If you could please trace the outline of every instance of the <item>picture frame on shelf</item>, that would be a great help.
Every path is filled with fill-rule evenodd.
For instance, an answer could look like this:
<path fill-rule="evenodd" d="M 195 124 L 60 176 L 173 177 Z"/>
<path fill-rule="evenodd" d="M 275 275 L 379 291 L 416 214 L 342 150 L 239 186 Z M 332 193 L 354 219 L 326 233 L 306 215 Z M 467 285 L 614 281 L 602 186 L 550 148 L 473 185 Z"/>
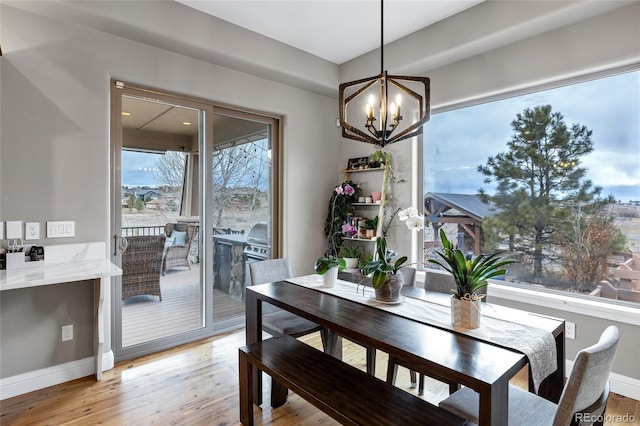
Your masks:
<path fill-rule="evenodd" d="M 364 169 L 369 167 L 369 157 L 360 157 L 356 158 L 352 158 L 348 160 L 346 170 L 359 170 Z"/>

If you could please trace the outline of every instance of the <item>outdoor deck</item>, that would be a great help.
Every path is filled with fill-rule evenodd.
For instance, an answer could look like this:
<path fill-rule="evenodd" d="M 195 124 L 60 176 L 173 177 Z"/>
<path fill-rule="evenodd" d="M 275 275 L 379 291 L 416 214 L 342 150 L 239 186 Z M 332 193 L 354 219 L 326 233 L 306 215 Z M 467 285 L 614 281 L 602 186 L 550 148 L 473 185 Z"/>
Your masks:
<path fill-rule="evenodd" d="M 160 280 L 161 289 L 163 300 L 159 301 L 157 296 L 138 296 L 132 297 L 123 302 L 122 313 L 122 325 L 123 347 L 171 335 L 201 327 L 202 323 L 200 304 L 201 296 L 199 280 L 199 265 L 194 264 L 191 270 L 184 268 L 177 268 L 169 271 Z M 239 316 L 244 316 L 245 309 L 244 302 L 233 298 L 221 290 L 213 289 L 213 321 L 218 322 Z"/>

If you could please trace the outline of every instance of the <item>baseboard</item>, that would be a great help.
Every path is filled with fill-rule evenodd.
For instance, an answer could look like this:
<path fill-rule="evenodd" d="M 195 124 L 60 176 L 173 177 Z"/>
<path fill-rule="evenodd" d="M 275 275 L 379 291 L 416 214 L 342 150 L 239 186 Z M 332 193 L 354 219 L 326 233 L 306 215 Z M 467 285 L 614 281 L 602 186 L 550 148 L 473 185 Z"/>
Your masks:
<path fill-rule="evenodd" d="M 107 371 L 113 369 L 115 364 L 115 357 L 113 351 L 110 351 L 106 353 L 103 353 L 102 364 L 102 369 L 103 371 Z"/>
<path fill-rule="evenodd" d="M 94 357 L 90 357 L 70 362 L 1 379 L 0 380 L 0 400 L 2 400 L 34 391 L 80 378 L 93 375 L 95 372 L 95 361 Z M 103 354 L 103 370 L 108 370 L 114 367 L 114 355 L 111 350 L 107 353 Z"/>
<path fill-rule="evenodd" d="M 0 400 L 2 400 L 76 379 L 92 375 L 95 371 L 95 364 L 94 357 L 75 361 L 2 379 L 0 379 Z M 610 373 L 611 392 L 640 401 L 640 380 L 614 373 Z M 103 370 L 111 370 L 114 366 L 114 356 L 113 351 L 103 354 Z M 568 375 L 573 366 L 573 361 L 566 360 L 566 371 Z"/>
<path fill-rule="evenodd" d="M 639 401 L 640 401 L 640 380 L 614 373 L 610 373 L 610 391 L 617 394 Z M 566 360 L 566 375 L 568 376 L 573 366 L 574 361 Z"/>

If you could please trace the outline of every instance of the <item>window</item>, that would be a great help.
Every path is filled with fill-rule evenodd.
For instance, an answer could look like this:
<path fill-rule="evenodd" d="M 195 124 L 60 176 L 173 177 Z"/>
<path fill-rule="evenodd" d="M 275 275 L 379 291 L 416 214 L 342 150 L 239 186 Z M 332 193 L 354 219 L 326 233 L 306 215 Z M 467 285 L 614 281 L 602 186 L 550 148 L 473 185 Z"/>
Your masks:
<path fill-rule="evenodd" d="M 181 204 L 183 197 L 183 188 L 185 164 L 187 154 L 175 151 L 167 151 L 163 153 L 138 151 L 123 149 L 121 158 L 122 182 L 122 224 L 124 236 L 162 233 L 165 223 L 176 222 L 181 214 Z"/>
<path fill-rule="evenodd" d="M 245 137 L 240 141 L 236 141 L 231 145 L 219 148 L 214 151 L 213 162 L 213 217 L 214 233 L 248 233 L 257 222 L 266 222 L 270 221 L 269 210 L 271 166 L 270 157 L 270 142 L 267 136 L 268 130 L 266 125 L 262 125 L 263 130 L 249 137 Z"/>
<path fill-rule="evenodd" d="M 520 262 L 510 268 L 505 278 L 506 283 L 573 293 L 610 300 L 640 302 L 640 124 L 640 71 L 633 71 L 517 96 L 509 97 L 436 113 L 425 127 L 424 146 L 424 177 L 426 229 L 424 235 L 424 259 L 429 258 L 438 246 L 436 230 L 442 227 L 453 241 L 470 254 L 502 250 Z"/>

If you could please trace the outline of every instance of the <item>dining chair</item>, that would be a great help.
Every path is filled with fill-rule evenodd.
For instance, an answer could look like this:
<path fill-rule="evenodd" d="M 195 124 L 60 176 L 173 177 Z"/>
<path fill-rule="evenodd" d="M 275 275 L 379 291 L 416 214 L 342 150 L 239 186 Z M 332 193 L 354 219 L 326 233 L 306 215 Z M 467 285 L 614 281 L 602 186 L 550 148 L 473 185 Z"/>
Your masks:
<path fill-rule="evenodd" d="M 297 338 L 320 330 L 322 340 L 323 348 L 326 352 L 327 345 L 326 330 L 317 324 L 289 312 L 268 304 L 263 304 L 263 314 L 262 318 L 263 330 L 272 335 L 285 334 Z M 249 263 L 251 285 L 255 285 L 272 282 L 280 281 L 292 277 L 292 273 L 289 259 L 285 258 L 279 259 L 270 259 Z"/>
<path fill-rule="evenodd" d="M 544 425 L 561 426 L 593 424 L 591 421 L 581 422 L 586 418 L 592 419 L 597 416 L 586 416 L 585 413 L 596 414 L 585 410 L 596 410 L 603 414 L 608 394 L 608 386 L 609 376 L 619 338 L 619 332 L 617 326 L 610 326 L 605 329 L 597 343 L 578 352 L 575 361 L 557 405 L 541 397 L 513 385 L 509 385 L 508 425 Z M 440 407 L 478 424 L 479 402 L 478 394 L 469 388 L 464 387 L 439 403 Z"/>

